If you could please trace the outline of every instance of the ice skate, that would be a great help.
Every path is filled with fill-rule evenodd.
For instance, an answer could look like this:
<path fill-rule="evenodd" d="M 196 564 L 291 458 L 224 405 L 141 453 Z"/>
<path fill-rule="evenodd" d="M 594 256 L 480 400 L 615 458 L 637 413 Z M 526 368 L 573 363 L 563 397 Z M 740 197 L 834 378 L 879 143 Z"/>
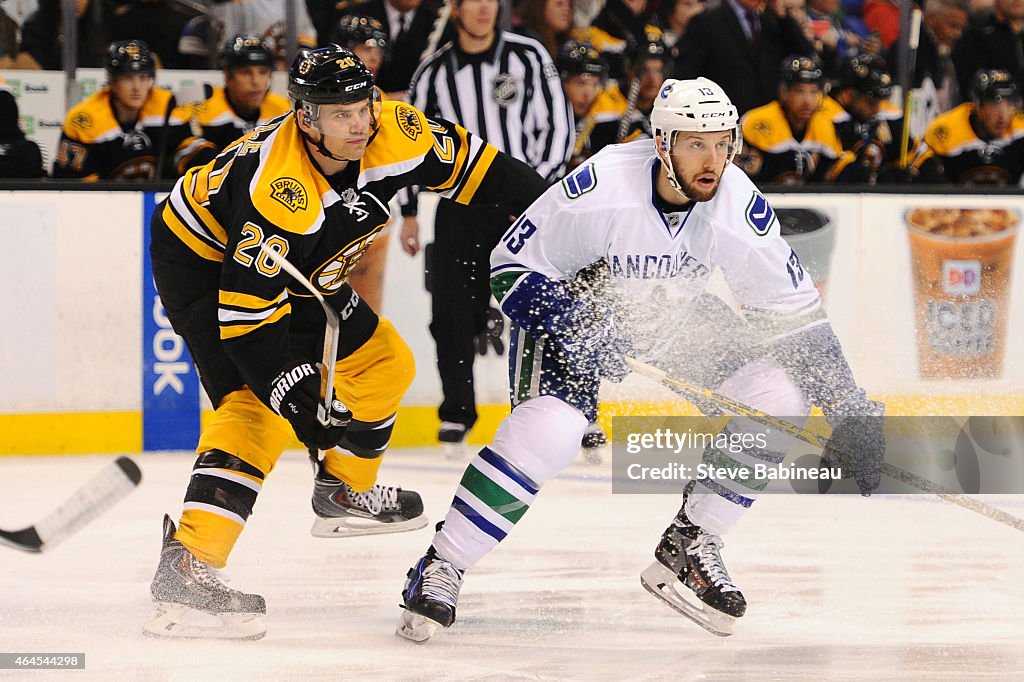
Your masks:
<path fill-rule="evenodd" d="M 744 615 L 747 603 L 738 587 L 733 584 L 719 553 L 724 544 L 721 537 L 708 533 L 688 520 L 685 514 L 685 501 L 695 485 L 691 481 L 684 495 L 684 504 L 673 523 L 665 531 L 655 553 L 656 561 L 641 573 L 641 582 L 647 590 L 680 613 L 714 634 L 724 636 L 732 635 L 736 619 Z"/>
<path fill-rule="evenodd" d="M 328 473 L 322 463 L 318 459 L 313 461 L 316 472 L 312 504 L 316 517 L 310 533 L 316 537 L 345 537 L 402 532 L 421 529 L 429 522 L 423 513 L 423 503 L 419 494 L 396 487 L 377 484 L 364 492 L 356 492 L 347 484 Z"/>
<path fill-rule="evenodd" d="M 396 629 L 397 635 L 418 643 L 426 642 L 440 629 L 449 627 L 455 622 L 457 601 L 464 574 L 449 562 L 439 558 L 432 546 L 426 554 L 408 571 L 406 583 L 402 593 L 404 610 Z"/>
<path fill-rule="evenodd" d="M 584 461 L 589 464 L 601 464 L 603 461 L 602 450 L 607 444 L 607 437 L 601 426 L 596 421 L 589 423 L 585 432 L 581 440 L 582 456 Z"/>
<path fill-rule="evenodd" d="M 465 459 L 468 453 L 465 441 L 468 431 L 467 427 L 464 424 L 452 422 L 442 421 L 438 433 L 438 440 L 447 459 L 452 460 L 458 460 Z"/>
<path fill-rule="evenodd" d="M 151 585 L 152 598 L 156 605 L 156 616 L 143 626 L 144 634 L 157 637 L 195 639 L 202 638 L 256 640 L 267 634 L 264 619 L 267 610 L 263 596 L 233 590 L 225 586 L 210 567 L 199 560 L 174 537 L 176 526 L 165 514 L 163 540 L 160 562 Z"/>

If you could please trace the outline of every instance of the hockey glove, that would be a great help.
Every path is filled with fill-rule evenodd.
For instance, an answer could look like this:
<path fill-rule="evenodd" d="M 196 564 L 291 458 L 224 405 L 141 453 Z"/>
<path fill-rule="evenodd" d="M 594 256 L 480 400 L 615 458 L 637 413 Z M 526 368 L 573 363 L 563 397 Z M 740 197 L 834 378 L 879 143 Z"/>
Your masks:
<path fill-rule="evenodd" d="M 283 369 L 270 384 L 270 408 L 290 422 L 299 440 L 308 447 L 326 450 L 335 446 L 340 442 L 353 415 L 343 403 L 333 396 L 330 424 L 325 426 L 318 420 L 318 410 L 320 403 L 320 374 L 316 367 L 308 362 L 296 362 Z"/>
<path fill-rule="evenodd" d="M 473 341 L 477 353 L 481 356 L 486 356 L 488 351 L 488 347 L 492 347 L 495 354 L 499 356 L 503 355 L 505 351 L 505 347 L 502 339 L 502 335 L 504 328 L 504 318 L 501 313 L 496 308 L 490 307 L 487 315 L 486 328 L 475 336 Z"/>
<path fill-rule="evenodd" d="M 834 424 L 832 433 L 823 451 L 822 457 L 825 462 L 842 467 L 845 479 L 851 471 L 863 495 L 870 495 L 880 484 L 881 466 L 885 454 L 884 417 L 884 404 L 868 400 L 857 400 L 841 406 L 829 416 L 829 421 Z"/>
<path fill-rule="evenodd" d="M 631 372 L 625 358 L 633 353 L 633 346 L 619 330 L 611 310 L 601 310 L 587 299 L 581 299 L 573 307 L 549 318 L 545 326 L 562 352 L 565 363 L 572 372 L 586 375 L 593 374 L 616 383 L 621 381 Z"/>

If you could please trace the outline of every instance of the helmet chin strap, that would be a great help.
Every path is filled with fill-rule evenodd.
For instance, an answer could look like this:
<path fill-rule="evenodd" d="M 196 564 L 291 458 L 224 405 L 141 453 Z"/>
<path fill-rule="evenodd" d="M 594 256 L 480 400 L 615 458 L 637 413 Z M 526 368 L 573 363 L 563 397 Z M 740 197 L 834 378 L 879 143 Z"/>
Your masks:
<path fill-rule="evenodd" d="M 315 140 L 304 130 L 300 129 L 300 133 L 305 141 L 312 146 L 315 147 L 320 154 L 336 161 L 347 162 L 352 161 L 349 159 L 337 156 L 330 152 L 325 143 L 326 136 L 323 132 L 318 130 L 321 134 L 320 140 Z"/>
<path fill-rule="evenodd" d="M 683 190 L 676 176 L 671 158 L 670 149 L 670 144 L 663 142 L 659 144 L 658 156 L 666 171 L 666 174 L 669 185 L 686 201 L 690 201 L 690 199 Z M 663 134 L 660 139 L 665 139 Z"/>

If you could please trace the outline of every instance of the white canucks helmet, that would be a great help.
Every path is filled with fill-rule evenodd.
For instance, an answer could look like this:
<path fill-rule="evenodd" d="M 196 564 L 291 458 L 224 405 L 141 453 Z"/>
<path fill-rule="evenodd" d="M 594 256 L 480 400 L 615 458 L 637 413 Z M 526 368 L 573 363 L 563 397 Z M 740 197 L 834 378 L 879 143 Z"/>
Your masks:
<path fill-rule="evenodd" d="M 733 135 L 728 155 L 728 164 L 741 148 L 742 138 L 738 122 L 738 111 L 720 85 L 708 79 L 702 78 L 683 80 L 669 79 L 665 81 L 653 105 L 651 116 L 651 128 L 656 138 L 660 138 L 660 155 L 668 173 L 668 178 L 673 187 L 681 191 L 672 165 L 671 152 L 678 132 L 705 132 L 732 131 Z"/>

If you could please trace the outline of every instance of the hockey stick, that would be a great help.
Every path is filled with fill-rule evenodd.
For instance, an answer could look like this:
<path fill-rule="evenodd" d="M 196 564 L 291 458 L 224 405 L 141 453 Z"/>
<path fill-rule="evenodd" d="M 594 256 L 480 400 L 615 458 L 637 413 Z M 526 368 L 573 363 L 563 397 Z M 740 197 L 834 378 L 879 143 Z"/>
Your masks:
<path fill-rule="evenodd" d="M 906 78 L 902 81 L 903 93 L 903 125 L 901 133 L 901 144 L 899 164 L 899 169 L 906 169 L 909 162 L 910 120 L 910 111 L 912 99 L 911 85 L 912 77 L 915 67 L 920 34 L 922 15 L 921 10 L 915 7 L 912 11 L 907 54 Z"/>
<path fill-rule="evenodd" d="M 96 518 L 133 490 L 141 480 L 141 471 L 131 459 L 121 456 L 103 469 L 53 512 L 34 525 L 15 531 L 0 530 L 0 543 L 24 551 L 38 553 L 51 548 Z"/>
<path fill-rule="evenodd" d="M 677 394 L 691 401 L 711 402 L 732 413 L 787 433 L 796 438 L 823 449 L 828 439 L 818 434 L 730 399 L 709 389 L 700 387 L 671 376 L 662 370 L 633 358 L 626 358 L 632 371 L 655 381 Z M 934 494 L 947 501 L 1024 532 L 1024 520 L 985 504 L 966 495 L 951 490 L 883 461 L 881 471 L 892 478 L 922 491 Z"/>
<path fill-rule="evenodd" d="M 631 80 L 626 109 L 620 122 L 617 131 L 615 142 L 620 144 L 624 139 L 629 129 L 630 124 L 630 120 L 635 112 L 640 90 L 641 81 L 641 77 L 638 75 Z M 641 61 L 638 70 L 643 67 L 643 61 Z"/>
<path fill-rule="evenodd" d="M 340 320 L 336 311 L 328 305 L 321 294 L 302 273 L 278 252 L 269 248 L 264 242 L 261 246 L 261 252 L 274 263 L 279 266 L 313 295 L 320 304 L 326 316 L 326 324 L 321 367 L 320 366 L 321 381 L 320 392 L 321 402 L 318 408 L 318 419 L 323 426 L 331 426 L 332 400 L 334 389 L 334 367 L 337 355 Z"/>
<path fill-rule="evenodd" d="M 438 49 L 440 41 L 451 15 L 451 3 L 455 0 L 448 0 L 442 5 L 434 22 L 426 44 L 419 60 L 420 65 Z M 411 92 L 410 97 L 411 102 Z"/>

